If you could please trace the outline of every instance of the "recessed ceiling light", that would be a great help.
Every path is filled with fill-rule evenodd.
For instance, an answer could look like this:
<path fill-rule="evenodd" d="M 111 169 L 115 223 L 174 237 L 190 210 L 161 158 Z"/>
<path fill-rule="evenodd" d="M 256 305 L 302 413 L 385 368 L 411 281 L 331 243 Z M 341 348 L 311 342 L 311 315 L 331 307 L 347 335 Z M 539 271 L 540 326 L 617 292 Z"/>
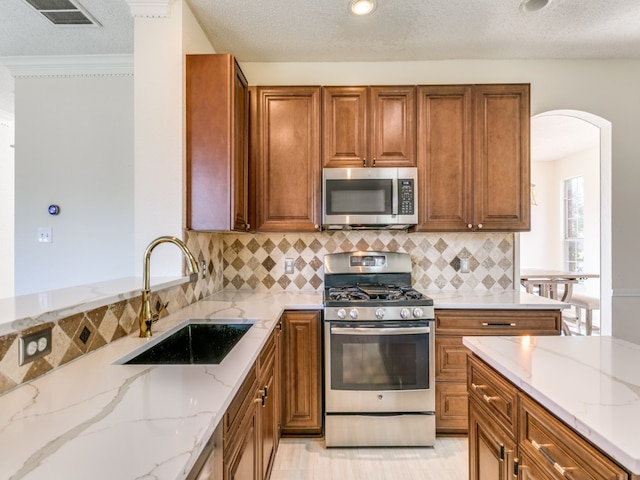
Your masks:
<path fill-rule="evenodd" d="M 520 5 L 520 9 L 525 12 L 534 12 L 542 9 L 548 6 L 551 0 L 524 0 Z"/>
<path fill-rule="evenodd" d="M 361 16 L 371 14 L 375 10 L 376 6 L 375 0 L 352 0 L 350 7 L 350 11 L 355 15 Z"/>

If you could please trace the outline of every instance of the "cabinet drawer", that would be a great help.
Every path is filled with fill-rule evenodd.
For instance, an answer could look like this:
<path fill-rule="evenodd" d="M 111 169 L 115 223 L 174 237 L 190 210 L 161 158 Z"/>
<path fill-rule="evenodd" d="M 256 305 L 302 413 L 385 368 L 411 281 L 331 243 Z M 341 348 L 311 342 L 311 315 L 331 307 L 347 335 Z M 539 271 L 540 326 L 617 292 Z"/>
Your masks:
<path fill-rule="evenodd" d="M 257 375 L 260 381 L 264 381 L 264 374 L 275 360 L 276 342 L 276 336 L 277 332 L 275 330 L 270 336 L 258 357 L 257 364 Z"/>
<path fill-rule="evenodd" d="M 517 404 L 518 392 L 516 388 L 505 380 L 499 374 L 479 363 L 475 358 L 470 356 L 468 359 L 468 376 L 467 385 L 469 396 L 477 399 L 478 403 L 485 406 L 502 426 L 515 437 L 517 425 Z"/>
<path fill-rule="evenodd" d="M 435 326 L 437 334 L 469 335 L 556 335 L 560 333 L 561 325 L 561 310 L 542 310 L 538 311 L 516 310 L 438 310 L 435 315 Z"/>
<path fill-rule="evenodd" d="M 548 473 L 550 477 L 559 479 L 568 477 L 575 480 L 584 479 L 621 480 L 629 478 L 627 473 L 615 463 L 553 416 L 544 410 L 525 395 L 521 393 L 519 420 L 520 424 L 519 435 L 519 444 L 522 451 L 526 452 L 532 463 L 536 464 Z"/>
<path fill-rule="evenodd" d="M 466 433 L 468 427 L 468 397 L 466 384 L 462 383 L 442 382 L 436 382 L 436 424 L 438 434 Z"/>
<path fill-rule="evenodd" d="M 242 385 L 224 415 L 224 437 L 226 439 L 230 431 L 237 429 L 245 411 L 250 408 L 256 396 L 258 387 L 257 380 L 256 369 L 255 364 L 251 369 Z"/>

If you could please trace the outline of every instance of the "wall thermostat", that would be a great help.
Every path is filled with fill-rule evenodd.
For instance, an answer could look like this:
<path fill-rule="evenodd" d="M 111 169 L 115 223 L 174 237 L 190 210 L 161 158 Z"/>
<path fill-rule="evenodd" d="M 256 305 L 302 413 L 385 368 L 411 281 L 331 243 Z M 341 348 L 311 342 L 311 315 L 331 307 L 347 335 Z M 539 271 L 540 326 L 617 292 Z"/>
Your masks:
<path fill-rule="evenodd" d="M 57 205 L 53 204 L 48 207 L 48 213 L 51 215 L 58 215 L 60 212 L 60 207 Z"/>

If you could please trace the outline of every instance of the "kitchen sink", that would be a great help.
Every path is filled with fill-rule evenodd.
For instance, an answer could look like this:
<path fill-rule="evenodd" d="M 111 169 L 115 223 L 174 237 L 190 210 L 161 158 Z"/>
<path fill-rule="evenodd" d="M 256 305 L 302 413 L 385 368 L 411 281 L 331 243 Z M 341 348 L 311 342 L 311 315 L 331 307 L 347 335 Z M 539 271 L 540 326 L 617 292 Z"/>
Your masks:
<path fill-rule="evenodd" d="M 220 364 L 225 357 L 251 327 L 253 323 L 215 323 L 193 320 L 187 324 L 130 358 L 131 354 L 116 362 L 120 364 L 175 364 L 179 365 L 192 364 Z"/>

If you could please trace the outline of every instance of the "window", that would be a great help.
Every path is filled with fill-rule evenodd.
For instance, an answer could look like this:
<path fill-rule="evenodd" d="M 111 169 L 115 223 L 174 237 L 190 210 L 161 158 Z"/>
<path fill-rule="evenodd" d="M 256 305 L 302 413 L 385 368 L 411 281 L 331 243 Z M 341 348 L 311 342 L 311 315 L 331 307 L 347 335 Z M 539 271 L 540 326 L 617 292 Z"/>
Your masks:
<path fill-rule="evenodd" d="M 565 232 L 564 237 L 565 265 L 567 270 L 573 272 L 582 272 L 584 267 L 584 177 L 576 177 L 564 181 L 564 228 Z"/>

